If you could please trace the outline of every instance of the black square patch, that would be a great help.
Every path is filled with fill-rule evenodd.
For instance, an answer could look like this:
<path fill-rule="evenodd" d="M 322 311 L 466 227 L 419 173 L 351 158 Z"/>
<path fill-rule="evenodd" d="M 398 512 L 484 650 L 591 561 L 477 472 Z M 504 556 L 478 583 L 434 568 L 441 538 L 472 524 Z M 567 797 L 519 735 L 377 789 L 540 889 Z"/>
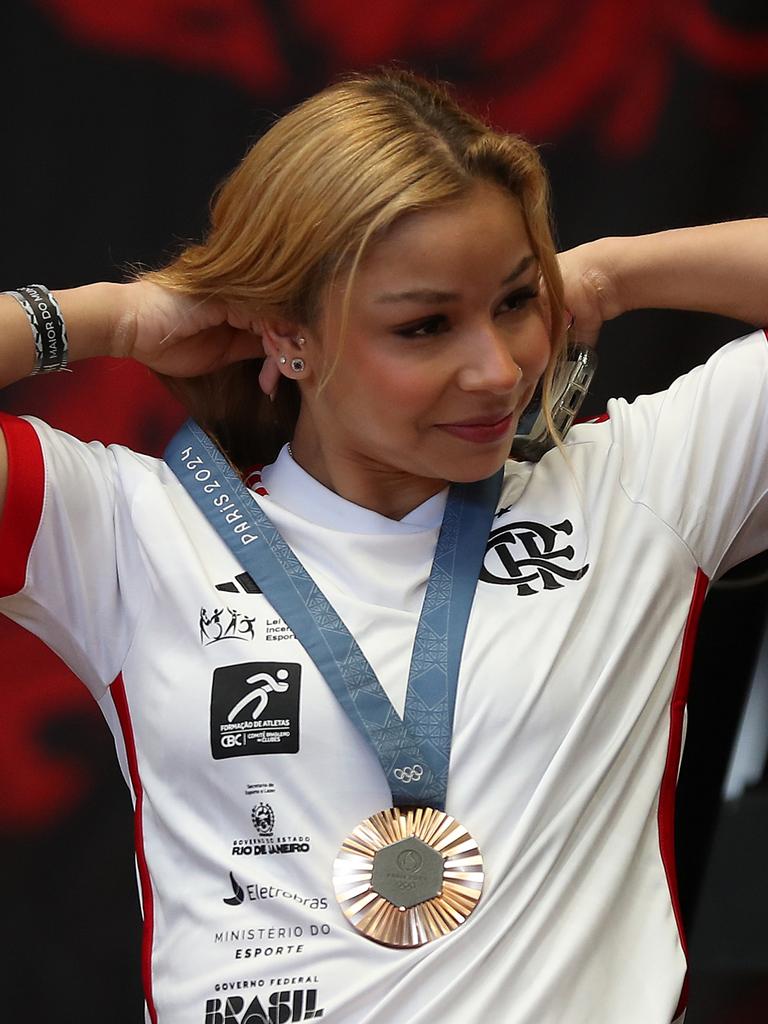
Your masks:
<path fill-rule="evenodd" d="M 257 754 L 294 753 L 299 752 L 299 703 L 301 668 L 300 664 L 279 662 L 260 662 L 229 665 L 216 669 L 213 676 L 211 700 L 211 748 L 213 759 L 219 759 Z"/>

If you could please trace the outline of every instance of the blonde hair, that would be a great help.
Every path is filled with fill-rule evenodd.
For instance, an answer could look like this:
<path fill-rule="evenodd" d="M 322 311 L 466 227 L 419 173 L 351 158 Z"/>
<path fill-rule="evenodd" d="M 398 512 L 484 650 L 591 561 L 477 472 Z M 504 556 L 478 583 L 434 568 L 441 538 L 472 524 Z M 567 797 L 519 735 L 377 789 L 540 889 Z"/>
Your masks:
<path fill-rule="evenodd" d="M 277 317 L 310 327 L 318 323 L 329 288 L 346 277 L 341 330 L 342 339 L 355 273 L 369 246 L 393 223 L 408 213 L 464 198 L 479 179 L 496 183 L 518 199 L 549 300 L 551 356 L 543 383 L 545 409 L 549 410 L 553 376 L 564 347 L 562 283 L 550 226 L 549 185 L 536 149 L 520 136 L 498 132 L 458 106 L 445 87 L 398 69 L 348 76 L 300 104 L 276 122 L 250 149 L 240 164 L 218 190 L 212 203 L 210 231 L 204 241 L 184 249 L 170 265 L 144 276 L 160 284 L 200 297 L 215 296 L 226 302 L 246 304 L 252 318 Z M 250 360 L 198 378 L 163 380 L 239 468 L 272 461 L 281 447 L 292 435 L 300 407 L 297 384 L 283 377 L 274 404 L 257 387 L 261 360 Z"/>

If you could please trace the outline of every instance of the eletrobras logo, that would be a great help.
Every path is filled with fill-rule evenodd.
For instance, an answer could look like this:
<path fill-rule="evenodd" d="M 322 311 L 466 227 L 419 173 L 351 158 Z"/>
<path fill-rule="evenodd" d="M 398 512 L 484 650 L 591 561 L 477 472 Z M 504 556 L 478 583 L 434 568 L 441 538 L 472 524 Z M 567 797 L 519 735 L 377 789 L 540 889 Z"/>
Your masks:
<path fill-rule="evenodd" d="M 278 886 L 266 885 L 258 883 L 246 883 L 244 888 L 231 871 L 229 877 L 233 895 L 223 898 L 224 903 L 231 906 L 240 906 L 247 900 L 252 901 L 286 900 L 314 910 L 326 910 L 328 906 L 328 897 L 310 896 L 304 896 Z M 325 935 L 325 925 L 319 930 Z"/>
<path fill-rule="evenodd" d="M 204 1024 L 293 1024 L 322 1018 L 325 1012 L 319 1005 L 317 988 L 293 987 L 297 984 L 316 983 L 316 977 L 296 978 L 272 979 L 271 985 L 287 986 L 268 993 L 258 993 L 251 998 L 237 995 L 209 998 L 205 1005 Z M 268 984 L 262 979 L 245 982 L 226 983 L 216 986 L 217 991 L 225 991 L 231 988 L 256 988 Z"/>

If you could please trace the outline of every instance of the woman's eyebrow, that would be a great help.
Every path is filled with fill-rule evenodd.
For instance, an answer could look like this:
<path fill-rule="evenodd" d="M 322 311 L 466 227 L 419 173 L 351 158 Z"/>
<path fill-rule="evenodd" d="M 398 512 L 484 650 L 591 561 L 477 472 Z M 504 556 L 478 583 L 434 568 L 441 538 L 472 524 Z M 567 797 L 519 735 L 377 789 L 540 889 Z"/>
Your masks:
<path fill-rule="evenodd" d="M 383 293 L 373 300 L 377 303 L 393 303 L 405 301 L 411 301 L 435 303 L 454 301 L 461 297 L 459 292 L 448 292 L 430 289 L 417 289 L 395 293 Z M 516 279 L 536 261 L 536 256 L 531 253 L 523 257 L 511 273 L 500 282 L 501 286 L 508 285 Z"/>

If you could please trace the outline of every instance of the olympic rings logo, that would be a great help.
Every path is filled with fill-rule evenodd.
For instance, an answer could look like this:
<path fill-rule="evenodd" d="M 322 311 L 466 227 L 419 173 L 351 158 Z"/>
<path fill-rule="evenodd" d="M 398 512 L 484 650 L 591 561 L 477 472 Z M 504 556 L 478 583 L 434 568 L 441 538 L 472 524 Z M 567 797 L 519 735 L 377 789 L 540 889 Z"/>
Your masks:
<path fill-rule="evenodd" d="M 397 768 L 393 771 L 397 781 L 408 783 L 420 781 L 424 773 L 423 767 L 418 764 L 411 766 L 407 766 L 403 769 Z"/>

